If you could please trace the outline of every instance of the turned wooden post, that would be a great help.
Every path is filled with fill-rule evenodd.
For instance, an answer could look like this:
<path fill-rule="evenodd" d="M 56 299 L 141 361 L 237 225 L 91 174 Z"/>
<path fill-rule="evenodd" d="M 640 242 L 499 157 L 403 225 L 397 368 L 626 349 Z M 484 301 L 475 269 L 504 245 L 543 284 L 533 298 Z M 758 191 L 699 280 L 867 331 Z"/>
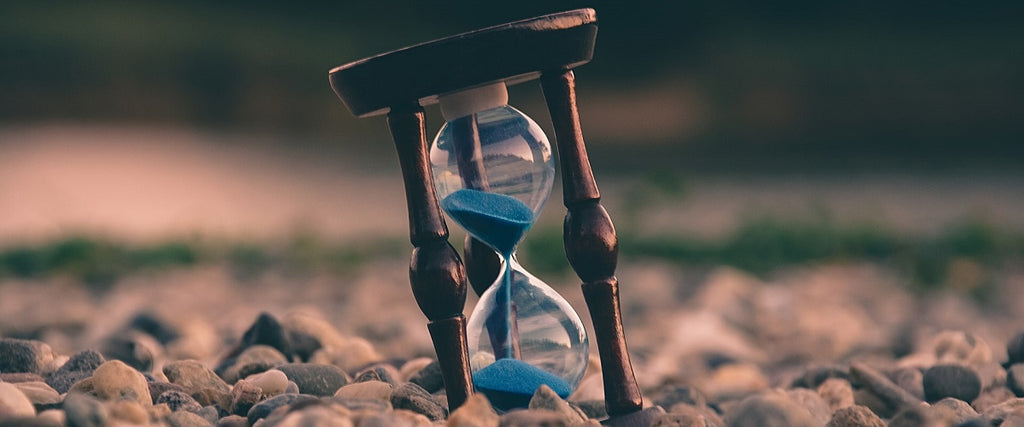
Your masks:
<path fill-rule="evenodd" d="M 459 255 L 448 241 L 449 233 L 437 200 L 429 163 L 423 109 L 417 103 L 393 107 L 388 115 L 388 123 L 398 154 L 403 175 L 410 225 L 410 239 L 414 247 L 410 264 L 410 282 L 416 300 L 421 310 L 429 320 L 428 327 L 442 372 L 450 410 L 454 410 L 463 404 L 473 391 L 468 356 L 466 321 L 463 311 L 466 298 L 466 273 Z"/>
<path fill-rule="evenodd" d="M 600 195 L 589 161 L 583 139 L 577 107 L 573 71 L 560 70 L 542 74 L 540 81 L 554 128 L 562 178 L 564 203 L 568 211 L 564 223 L 564 246 L 569 263 L 583 281 L 582 288 L 594 325 L 595 335 L 601 361 L 607 411 L 613 417 L 639 411 L 642 407 L 642 397 L 631 366 L 624 336 L 619 304 L 618 283 L 614 274 L 617 265 L 618 243 L 613 224 L 600 202 Z"/>

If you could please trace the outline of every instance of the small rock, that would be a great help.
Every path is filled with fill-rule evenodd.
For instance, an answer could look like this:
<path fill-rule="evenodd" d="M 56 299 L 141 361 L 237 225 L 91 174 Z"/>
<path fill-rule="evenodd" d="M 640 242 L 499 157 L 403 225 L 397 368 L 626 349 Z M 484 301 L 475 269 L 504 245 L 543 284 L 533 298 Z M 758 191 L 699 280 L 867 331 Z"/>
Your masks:
<path fill-rule="evenodd" d="M 192 396 L 184 392 L 171 390 L 170 391 L 166 391 L 157 397 L 155 404 L 166 404 L 172 412 L 182 410 L 190 412 L 197 413 L 203 408 Z"/>
<path fill-rule="evenodd" d="M 989 407 L 981 412 L 984 418 L 989 421 L 992 425 L 999 425 L 1012 413 L 1024 408 L 1024 398 L 1012 398 Z"/>
<path fill-rule="evenodd" d="M 821 396 L 814 391 L 804 388 L 794 388 L 786 391 L 787 396 L 794 402 L 808 410 L 817 425 L 823 425 L 828 421 L 832 412 L 827 404 Z"/>
<path fill-rule="evenodd" d="M 210 425 L 210 422 L 201 416 L 191 412 L 185 411 L 174 411 L 167 419 L 168 424 L 172 427 L 206 427 Z"/>
<path fill-rule="evenodd" d="M 109 414 L 107 410 L 100 402 L 93 398 L 83 394 L 75 393 L 69 393 L 65 399 L 62 407 L 66 416 L 67 425 L 70 427 L 103 427 L 108 424 Z"/>
<path fill-rule="evenodd" d="M 288 413 L 275 425 L 278 427 L 298 427 L 307 426 L 340 427 L 351 427 L 355 425 L 350 418 L 347 410 L 333 406 L 325 405 L 316 405 Z M 396 423 L 390 425 L 401 425 Z"/>
<path fill-rule="evenodd" d="M 271 396 L 283 393 L 287 387 L 289 380 L 285 373 L 279 370 L 272 369 L 262 373 L 251 375 L 244 380 L 255 385 L 261 389 L 263 395 L 267 396 Z"/>
<path fill-rule="evenodd" d="M 549 410 L 561 414 L 568 424 L 576 424 L 585 422 L 587 418 L 585 414 L 569 405 L 566 401 L 561 398 L 549 387 L 545 385 L 541 385 L 536 391 L 530 400 L 528 408 L 532 410 L 542 409 L 543 410 Z"/>
<path fill-rule="evenodd" d="M 710 427 L 724 427 L 725 423 L 721 419 L 716 413 L 705 406 L 695 406 L 683 402 L 679 402 L 672 406 L 669 412 L 658 417 L 651 426 L 687 426 Z"/>
<path fill-rule="evenodd" d="M 70 389 L 72 385 L 84 379 L 92 376 L 96 368 L 103 364 L 105 360 L 101 354 L 94 350 L 84 350 L 74 355 L 57 370 L 47 377 L 46 382 L 57 391 L 60 393 L 65 393 Z"/>
<path fill-rule="evenodd" d="M 889 422 L 888 427 L 913 427 L 932 426 L 939 425 L 941 419 L 932 408 L 924 405 L 918 405 L 905 408 L 896 414 Z"/>
<path fill-rule="evenodd" d="M 932 407 L 942 420 L 951 425 L 958 425 L 978 415 L 977 411 L 966 402 L 958 399 L 950 398 L 946 398 L 932 404 Z"/>
<path fill-rule="evenodd" d="M 334 396 L 338 398 L 361 399 L 376 399 L 390 401 L 394 387 L 390 384 L 382 381 L 368 381 L 364 382 L 358 382 L 346 385 L 338 389 Z"/>
<path fill-rule="evenodd" d="M 145 408 L 141 405 L 134 401 L 128 400 L 116 400 L 107 404 L 111 418 L 127 422 L 133 424 L 147 424 L 149 420 L 149 415 Z"/>
<path fill-rule="evenodd" d="M 202 417 L 212 424 L 218 422 L 220 412 L 217 407 L 212 405 L 208 405 L 201 408 L 196 414 Z"/>
<path fill-rule="evenodd" d="M 345 338 L 344 346 L 336 347 L 325 347 L 318 350 L 308 360 L 312 363 L 334 365 L 346 370 L 351 371 L 381 360 L 380 354 L 376 351 L 371 343 L 364 339 L 356 337 Z"/>
<path fill-rule="evenodd" d="M 808 410 L 800 406 L 783 393 L 772 391 L 751 396 L 745 399 L 725 414 L 725 423 L 731 427 L 754 427 L 758 426 L 765 427 L 784 426 L 795 427 L 814 426 L 818 425 Z"/>
<path fill-rule="evenodd" d="M 1008 360 L 1007 365 L 1011 365 L 1019 363 L 1024 363 L 1024 331 L 1022 331 L 1013 336 L 1008 342 L 1007 345 Z"/>
<path fill-rule="evenodd" d="M 250 409 L 261 400 L 263 391 L 259 386 L 247 380 L 239 380 L 234 386 L 231 393 L 232 397 L 230 411 L 232 414 L 241 415 L 247 414 Z"/>
<path fill-rule="evenodd" d="M 149 381 L 148 386 L 150 391 L 150 395 L 154 398 L 154 403 L 159 396 L 165 392 L 170 391 L 175 391 L 182 392 L 188 394 L 187 390 L 183 387 L 172 383 L 160 381 Z"/>
<path fill-rule="evenodd" d="M 169 363 L 163 367 L 163 372 L 170 382 L 184 387 L 186 391 L 202 405 L 217 404 L 223 408 L 229 408 L 231 399 L 229 386 L 212 371 L 195 360 L 186 360 Z"/>
<path fill-rule="evenodd" d="M 0 417 L 4 416 L 21 417 L 34 417 L 36 414 L 33 404 L 28 397 L 13 384 L 7 383 L 0 383 Z"/>
<path fill-rule="evenodd" d="M 284 392 L 287 393 L 297 394 L 299 393 L 299 389 L 297 384 L 293 381 L 288 381 L 287 385 Z"/>
<path fill-rule="evenodd" d="M 706 382 L 701 388 L 706 392 L 709 399 L 714 401 L 745 396 L 768 388 L 768 380 L 759 367 L 753 364 L 745 363 L 740 364 L 732 363 L 720 366 L 712 372 Z"/>
<path fill-rule="evenodd" d="M 62 427 L 68 424 L 66 415 L 64 410 L 60 409 L 51 409 L 40 412 L 37 416 L 37 420 L 44 422 L 52 426 Z"/>
<path fill-rule="evenodd" d="M 152 336 L 136 331 L 123 331 L 110 337 L 102 344 L 100 349 L 106 360 L 119 360 L 140 371 L 148 371 L 152 369 L 154 360 L 162 354 L 162 346 Z"/>
<path fill-rule="evenodd" d="M 29 382 L 44 381 L 43 377 L 37 374 L 33 373 L 4 373 L 0 372 L 0 382 L 14 383 Z"/>
<path fill-rule="evenodd" d="M 373 381 L 381 381 L 386 382 L 396 387 L 399 383 L 398 379 L 400 375 L 396 369 L 390 365 L 378 364 L 360 371 L 356 376 L 354 382 Z"/>
<path fill-rule="evenodd" d="M 277 408 L 307 401 L 314 401 L 318 400 L 315 396 L 299 394 L 282 394 L 265 400 L 257 404 L 250 409 L 246 415 L 250 425 L 254 424 L 259 420 L 265 418 Z"/>
<path fill-rule="evenodd" d="M 1015 363 L 1007 368 L 1007 385 L 1014 394 L 1018 397 L 1024 397 L 1024 363 Z"/>
<path fill-rule="evenodd" d="M 894 412 L 906 407 L 917 406 L 922 402 L 907 391 L 897 385 L 881 374 L 877 371 L 861 363 L 853 363 L 850 368 L 851 378 L 859 383 L 863 384 L 871 394 L 878 398 Z M 855 401 L 857 401 L 859 394 L 855 394 Z"/>
<path fill-rule="evenodd" d="M 886 427 L 885 423 L 867 407 L 858 405 L 854 405 L 839 409 L 834 412 L 826 427 Z"/>
<path fill-rule="evenodd" d="M 434 360 L 410 378 L 409 382 L 419 385 L 425 390 L 430 393 L 436 392 L 444 388 L 443 378 L 439 363 L 435 360 Z"/>
<path fill-rule="evenodd" d="M 433 421 L 443 420 L 447 415 L 447 410 L 420 386 L 410 383 L 406 383 L 394 389 L 391 398 L 391 404 L 396 409 L 406 409 L 426 416 Z"/>
<path fill-rule="evenodd" d="M 286 374 L 287 378 L 297 384 L 301 393 L 319 396 L 331 396 L 340 388 L 349 383 L 348 375 L 342 370 L 336 366 L 310 363 L 296 363 L 292 364 L 281 365 L 277 369 Z"/>
<path fill-rule="evenodd" d="M 418 357 L 410 360 L 404 363 L 399 370 L 399 380 L 402 382 L 408 382 L 425 367 L 435 362 L 435 359 L 424 357 Z"/>
<path fill-rule="evenodd" d="M 249 427 L 249 423 L 247 419 L 243 416 L 235 415 L 230 415 L 220 419 L 216 424 L 216 427 Z"/>
<path fill-rule="evenodd" d="M 931 367 L 924 373 L 923 380 L 924 394 L 928 402 L 935 402 L 947 397 L 951 397 L 966 401 L 972 401 L 977 398 L 981 390 L 980 378 L 974 370 L 965 366 L 957 364 L 945 364 Z"/>
<path fill-rule="evenodd" d="M 44 374 L 54 361 L 54 355 L 49 345 L 40 341 L 5 338 L 0 338 L 0 372 L 9 373 L 29 373 Z"/>
<path fill-rule="evenodd" d="M 29 382 L 15 383 L 14 385 L 31 401 L 33 405 L 49 405 L 58 403 L 62 400 L 59 393 L 44 382 L 39 381 Z"/>
<path fill-rule="evenodd" d="M 925 399 L 923 388 L 923 374 L 921 370 L 913 367 L 900 368 L 890 373 L 890 378 L 899 386 L 911 394 L 916 398 L 921 400 Z"/>
<path fill-rule="evenodd" d="M 157 340 L 160 344 L 165 346 L 179 338 L 179 332 L 172 326 L 153 315 L 148 313 L 139 313 L 128 323 L 128 328 L 140 331 L 145 333 Z"/>
<path fill-rule="evenodd" d="M 169 407 L 165 404 L 155 404 L 148 409 L 151 419 L 158 420 L 163 420 L 170 416 L 172 412 Z"/>
<path fill-rule="evenodd" d="M 113 400 L 125 398 L 133 400 L 144 406 L 151 406 L 153 401 L 145 377 L 133 368 L 118 360 L 111 360 L 104 363 L 95 370 L 92 378 L 93 388 L 97 396 L 102 399 Z"/>
<path fill-rule="evenodd" d="M 1024 411 L 1020 410 L 1016 410 L 1008 415 L 1003 421 L 1000 425 L 1000 427 L 1024 427 Z"/>
<path fill-rule="evenodd" d="M 852 387 L 847 380 L 834 377 L 826 380 L 821 383 L 817 389 L 818 393 L 828 406 L 831 412 L 854 405 L 854 395 Z"/>
<path fill-rule="evenodd" d="M 968 365 L 976 365 L 990 363 L 992 359 L 992 352 L 987 342 L 973 334 L 961 331 L 943 331 L 934 337 L 931 344 L 931 350 L 938 363 L 960 363 Z"/>
<path fill-rule="evenodd" d="M 261 313 L 255 321 L 243 334 L 241 341 L 235 348 L 225 359 L 237 358 L 245 349 L 257 345 L 266 345 L 274 348 L 282 354 L 290 357 L 292 353 L 291 346 L 284 330 L 279 322 L 271 315 L 267 313 Z"/>
<path fill-rule="evenodd" d="M 228 384 L 232 384 L 239 379 L 258 373 L 263 372 L 288 362 L 287 357 L 275 348 L 265 345 L 254 345 L 247 348 L 239 355 L 235 358 L 229 359 L 232 362 L 222 370 L 220 369 L 216 370 Z"/>
<path fill-rule="evenodd" d="M 707 401 L 706 397 L 698 390 L 692 387 L 684 386 L 674 386 L 657 399 L 654 400 L 654 404 L 665 408 L 669 408 L 678 403 L 684 403 L 695 406 L 702 406 L 706 405 Z"/>
<path fill-rule="evenodd" d="M 452 412 L 447 422 L 447 427 L 498 427 L 500 418 L 492 407 L 486 397 L 481 394 L 474 394 L 468 398 L 464 404 Z"/>
<path fill-rule="evenodd" d="M 532 427 L 536 426 L 555 427 L 569 427 L 560 414 L 552 411 L 542 410 L 532 410 L 518 409 L 507 412 L 500 417 L 499 427 Z"/>

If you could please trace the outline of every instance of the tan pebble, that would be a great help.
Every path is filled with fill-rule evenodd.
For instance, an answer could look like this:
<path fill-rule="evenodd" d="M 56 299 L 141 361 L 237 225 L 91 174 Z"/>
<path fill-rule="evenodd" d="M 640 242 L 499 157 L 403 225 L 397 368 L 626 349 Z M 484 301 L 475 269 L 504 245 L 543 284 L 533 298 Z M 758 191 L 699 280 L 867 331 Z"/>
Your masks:
<path fill-rule="evenodd" d="M 51 409 L 41 412 L 37 417 L 38 420 L 54 425 L 59 426 L 64 426 L 66 423 L 66 415 L 64 411 L 59 409 Z"/>
<path fill-rule="evenodd" d="M 256 385 L 262 390 L 265 396 L 273 396 L 284 392 L 288 385 L 288 379 L 285 373 L 277 369 L 272 369 L 261 373 L 248 376 L 244 379 Z"/>
<path fill-rule="evenodd" d="M 346 385 L 338 389 L 333 396 L 341 398 L 374 399 L 389 401 L 391 397 L 393 389 L 393 385 L 380 381 L 368 381 L 364 382 L 356 383 Z"/>
<path fill-rule="evenodd" d="M 830 378 L 820 384 L 817 390 L 818 394 L 822 397 L 832 412 L 847 407 L 854 405 L 854 397 L 853 390 L 849 382 L 840 378 Z"/>
<path fill-rule="evenodd" d="M 166 403 L 162 403 L 151 406 L 148 410 L 151 422 L 159 423 L 166 419 L 172 412 L 169 407 Z"/>
<path fill-rule="evenodd" d="M 452 427 L 498 427 L 500 418 L 484 395 L 480 394 L 474 394 L 461 406 L 452 413 L 447 422 L 447 426 Z"/>
<path fill-rule="evenodd" d="M 149 420 L 149 415 L 143 406 L 136 402 L 128 400 L 118 400 L 108 404 L 109 413 L 114 418 L 135 424 L 146 424 Z"/>
<path fill-rule="evenodd" d="M 20 417 L 18 416 L 32 417 L 36 415 L 35 409 L 29 398 L 14 385 L 9 383 L 4 383 L 0 382 L 0 414 L 7 416 Z"/>
<path fill-rule="evenodd" d="M 112 360 L 104 363 L 96 369 L 93 375 L 93 386 L 97 396 L 106 400 L 115 400 L 124 398 L 131 399 L 145 406 L 152 406 L 152 400 L 145 377 L 133 368 L 118 360 Z"/>
<path fill-rule="evenodd" d="M 67 393 L 78 393 L 90 395 L 95 396 L 92 376 L 81 380 L 72 385 Z"/>
<path fill-rule="evenodd" d="M 36 381 L 32 382 L 27 382 L 14 384 L 22 393 L 26 395 L 33 404 L 52 404 L 61 402 L 60 394 L 46 383 Z"/>
<path fill-rule="evenodd" d="M 432 363 L 433 359 L 424 357 L 420 357 L 409 361 L 402 365 L 401 369 L 399 371 L 399 377 L 402 382 L 407 382 L 421 370 Z"/>

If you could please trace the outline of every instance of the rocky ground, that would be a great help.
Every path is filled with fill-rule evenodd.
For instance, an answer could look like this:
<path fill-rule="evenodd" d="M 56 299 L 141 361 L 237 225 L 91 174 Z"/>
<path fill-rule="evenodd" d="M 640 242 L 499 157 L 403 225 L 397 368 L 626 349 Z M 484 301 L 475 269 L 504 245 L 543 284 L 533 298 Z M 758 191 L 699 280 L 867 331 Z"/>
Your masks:
<path fill-rule="evenodd" d="M 594 425 L 604 417 L 599 361 L 594 355 L 579 388 L 565 401 L 547 389 L 538 390 L 527 409 L 498 415 L 480 395 L 450 414 L 423 320 L 407 288 L 402 259 L 377 261 L 347 275 L 298 276 L 269 272 L 245 278 L 215 266 L 127 277 L 108 289 L 93 290 L 59 279 L 0 283 L 0 425 L 356 425 Z M 1024 336 L 1015 333 L 1024 328 L 1024 275 L 1010 270 L 1000 273 L 998 290 L 985 302 L 972 299 L 955 289 L 912 294 L 898 274 L 871 264 L 827 265 L 785 269 L 765 281 L 728 268 L 695 271 L 660 262 L 632 262 L 620 268 L 627 335 L 645 403 L 666 409 L 655 424 L 693 426 L 1024 425 Z M 561 277 L 554 284 L 578 309 L 585 307 L 571 277 Z"/>

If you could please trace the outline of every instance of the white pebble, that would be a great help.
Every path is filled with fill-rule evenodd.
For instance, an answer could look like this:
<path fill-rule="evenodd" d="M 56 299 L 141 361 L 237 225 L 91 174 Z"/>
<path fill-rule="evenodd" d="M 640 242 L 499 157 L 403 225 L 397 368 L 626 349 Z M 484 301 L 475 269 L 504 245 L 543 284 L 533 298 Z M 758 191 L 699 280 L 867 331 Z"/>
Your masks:
<path fill-rule="evenodd" d="M 2 413 L 17 417 L 17 416 L 34 417 L 36 413 L 33 405 L 29 398 L 14 385 L 9 383 L 0 382 L 0 413 Z"/>
<path fill-rule="evenodd" d="M 272 369 L 265 372 L 251 375 L 245 379 L 253 383 L 262 389 L 265 396 L 271 396 L 283 393 L 288 385 L 288 378 L 281 370 Z"/>

